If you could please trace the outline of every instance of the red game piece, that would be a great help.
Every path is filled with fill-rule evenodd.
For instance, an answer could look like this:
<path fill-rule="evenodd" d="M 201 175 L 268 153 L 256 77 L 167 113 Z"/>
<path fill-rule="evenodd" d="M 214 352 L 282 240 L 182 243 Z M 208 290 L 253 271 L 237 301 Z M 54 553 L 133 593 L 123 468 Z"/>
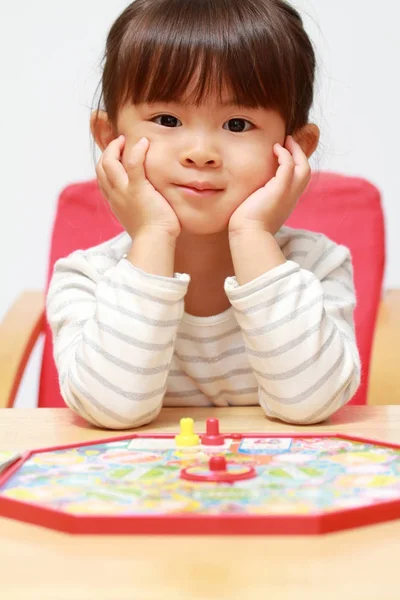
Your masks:
<path fill-rule="evenodd" d="M 232 462 L 227 462 L 224 456 L 214 456 L 210 458 L 207 466 L 203 465 L 195 465 L 181 470 L 180 478 L 191 481 L 205 482 L 235 483 L 233 482 L 254 478 L 257 474 L 255 468 L 251 466 Z"/>
<path fill-rule="evenodd" d="M 207 446 L 223 446 L 225 442 L 224 435 L 220 434 L 219 427 L 219 420 L 215 418 L 209 418 L 206 422 L 206 433 L 201 436 L 201 441 L 202 445 Z"/>
<path fill-rule="evenodd" d="M 209 463 L 209 467 L 210 471 L 226 471 L 227 467 L 227 462 L 225 457 L 221 456 L 215 456 L 210 458 Z"/>

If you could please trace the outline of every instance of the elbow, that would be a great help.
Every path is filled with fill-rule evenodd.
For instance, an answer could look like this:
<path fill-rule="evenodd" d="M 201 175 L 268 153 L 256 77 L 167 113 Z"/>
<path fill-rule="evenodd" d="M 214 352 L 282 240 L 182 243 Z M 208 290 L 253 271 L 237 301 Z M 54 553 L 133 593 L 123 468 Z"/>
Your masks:
<path fill-rule="evenodd" d="M 76 414 L 92 425 L 101 429 L 116 430 L 126 430 L 135 429 L 146 425 L 154 421 L 158 416 L 162 407 L 162 396 L 157 396 L 146 402 L 135 402 L 127 400 L 123 398 L 111 399 L 112 394 L 102 394 L 95 397 L 81 387 L 72 384 L 68 377 L 65 377 L 63 382 L 60 382 L 60 391 L 63 398 L 68 407 Z"/>
<path fill-rule="evenodd" d="M 335 386 L 331 383 L 328 389 L 336 388 L 337 391 L 333 394 L 325 393 L 317 393 L 310 397 L 299 402 L 293 402 L 286 399 L 285 402 L 280 402 L 267 396 L 261 389 L 260 392 L 260 403 L 268 417 L 275 418 L 288 424 L 297 425 L 313 425 L 321 423 L 325 421 L 349 402 L 356 392 L 359 387 L 361 378 L 359 365 L 354 365 L 353 369 L 345 381 L 337 381 Z"/>
<path fill-rule="evenodd" d="M 130 416 L 128 415 L 124 416 L 123 422 L 120 418 L 114 419 L 104 415 L 100 416 L 96 415 L 96 422 L 89 416 L 80 415 L 84 418 L 101 429 L 126 431 L 142 427 L 154 421 L 158 416 L 161 409 L 158 409 L 142 416 L 134 415 Z"/>

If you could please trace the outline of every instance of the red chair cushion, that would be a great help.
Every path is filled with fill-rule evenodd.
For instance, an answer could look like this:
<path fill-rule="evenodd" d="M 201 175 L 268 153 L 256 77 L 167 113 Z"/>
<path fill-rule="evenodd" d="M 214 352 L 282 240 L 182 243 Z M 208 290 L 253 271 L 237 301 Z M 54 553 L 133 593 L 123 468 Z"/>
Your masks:
<path fill-rule="evenodd" d="M 96 180 L 68 185 L 59 196 L 53 228 L 48 269 L 47 290 L 51 278 L 55 262 L 60 258 L 67 256 L 77 249 L 88 249 L 112 238 L 121 233 L 123 229 L 110 210 L 99 189 Z M 41 371 L 39 388 L 38 407 L 65 407 L 65 403 L 60 394 L 57 371 L 53 357 L 53 347 L 50 327 L 46 320 L 45 329 L 45 338 Z"/>
<path fill-rule="evenodd" d="M 373 334 L 381 293 L 385 259 L 384 218 L 378 189 L 364 179 L 329 173 L 314 173 L 308 187 L 287 223 L 289 226 L 323 233 L 333 240 L 350 248 L 353 260 L 357 305 L 355 313 L 356 333 L 362 364 L 362 382 L 359 389 L 349 404 L 365 404 L 367 397 L 367 390 Z M 97 180 L 68 185 L 60 195 L 53 230 L 48 275 L 48 284 L 56 261 L 77 249 L 86 249 L 112 238 L 121 232 L 122 228 L 109 209 L 98 188 Z M 51 333 L 47 323 L 40 381 L 38 405 L 42 407 L 59 407 L 66 406 L 59 392 L 58 377 L 53 358 Z"/>

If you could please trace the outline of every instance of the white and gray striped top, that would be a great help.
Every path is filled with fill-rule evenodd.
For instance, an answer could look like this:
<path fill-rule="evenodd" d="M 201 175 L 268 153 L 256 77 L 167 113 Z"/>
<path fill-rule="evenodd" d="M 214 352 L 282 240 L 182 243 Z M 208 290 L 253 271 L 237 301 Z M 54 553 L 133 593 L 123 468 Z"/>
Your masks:
<path fill-rule="evenodd" d="M 233 276 L 225 280 L 224 289 L 231 304 L 228 310 L 215 316 L 199 317 L 185 313 L 184 300 L 190 279 L 190 275 L 174 273 L 174 277 L 155 276 L 136 268 L 124 258 L 132 243 L 127 232 L 86 251 L 79 250 L 56 263 L 47 298 L 47 313 L 54 340 L 54 355 L 59 374 L 61 393 L 68 406 L 88 421 L 98 426 L 115 429 L 135 427 L 151 422 L 158 414 L 162 406 L 244 406 L 260 404 L 267 415 L 292 423 L 307 424 L 322 421 L 346 403 L 356 393 L 360 380 L 360 361 L 355 339 L 353 315 L 355 304 L 352 263 L 348 248 L 336 244 L 323 235 L 284 226 L 275 236 L 286 258 L 287 262 L 240 287 Z"/>

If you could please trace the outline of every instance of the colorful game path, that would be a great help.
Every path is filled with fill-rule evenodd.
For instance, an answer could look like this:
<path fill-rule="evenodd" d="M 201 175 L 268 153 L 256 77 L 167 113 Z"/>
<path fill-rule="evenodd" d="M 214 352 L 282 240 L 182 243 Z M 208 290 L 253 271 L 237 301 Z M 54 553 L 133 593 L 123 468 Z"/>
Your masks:
<path fill-rule="evenodd" d="M 217 419 L 208 419 L 205 432 L 201 435 L 195 433 L 193 419 L 181 419 L 179 435 L 133 434 L 109 441 L 102 440 L 86 444 L 36 450 L 22 455 L 0 452 L 4 467 L 0 474 L 0 515 L 72 533 L 179 534 L 318 534 L 400 518 L 400 446 L 341 435 L 303 435 L 221 434 Z"/>

